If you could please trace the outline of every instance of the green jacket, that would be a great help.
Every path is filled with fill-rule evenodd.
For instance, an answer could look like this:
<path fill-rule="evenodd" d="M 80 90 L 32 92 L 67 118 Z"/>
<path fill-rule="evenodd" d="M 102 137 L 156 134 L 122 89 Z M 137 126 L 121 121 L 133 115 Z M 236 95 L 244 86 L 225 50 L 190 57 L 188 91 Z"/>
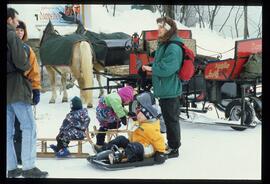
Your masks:
<path fill-rule="evenodd" d="M 115 93 L 111 93 L 104 97 L 105 103 L 108 107 L 111 107 L 116 114 L 118 118 L 122 118 L 122 117 L 127 115 L 127 110 L 122 106 L 122 102 L 121 98 L 118 94 L 117 92 Z"/>
<path fill-rule="evenodd" d="M 178 96 L 182 93 L 182 85 L 181 81 L 178 76 L 178 72 L 182 63 L 182 54 L 183 56 L 182 49 L 177 45 L 172 43 L 167 46 L 166 51 L 165 48 L 165 44 L 158 43 L 158 45 L 157 49 L 155 53 L 155 59 L 152 66 L 152 80 L 154 96 L 156 97 L 163 98 L 174 98 Z M 171 41 L 176 41 L 183 42 L 182 39 L 175 35 L 173 35 L 170 40 Z"/>
<path fill-rule="evenodd" d="M 9 49 L 10 47 L 11 58 L 11 62 L 13 62 L 16 68 L 16 71 L 11 73 L 7 73 L 7 105 L 12 103 L 19 102 L 32 103 L 32 86 L 30 81 L 25 77 L 24 76 L 24 72 L 30 69 L 30 64 L 26 57 L 25 52 L 23 47 L 23 43 L 16 35 L 15 29 L 11 26 L 7 24 L 7 42 Z"/>

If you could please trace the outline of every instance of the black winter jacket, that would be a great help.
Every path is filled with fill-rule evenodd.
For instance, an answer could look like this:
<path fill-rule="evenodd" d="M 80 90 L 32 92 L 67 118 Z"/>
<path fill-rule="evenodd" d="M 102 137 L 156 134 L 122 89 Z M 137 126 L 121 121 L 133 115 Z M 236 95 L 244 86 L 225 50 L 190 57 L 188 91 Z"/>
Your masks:
<path fill-rule="evenodd" d="M 15 30 L 16 29 L 9 25 L 7 25 L 7 51 L 8 57 L 9 57 L 7 62 L 13 62 L 10 64 L 15 67 L 15 71 L 7 71 L 7 104 L 9 104 L 17 102 L 23 102 L 31 104 L 32 102 L 31 95 L 32 97 L 32 89 L 31 82 L 24 76 L 24 72 L 30 69 L 30 65 L 29 61 L 28 61 L 23 47 L 23 43 L 17 36 Z"/>

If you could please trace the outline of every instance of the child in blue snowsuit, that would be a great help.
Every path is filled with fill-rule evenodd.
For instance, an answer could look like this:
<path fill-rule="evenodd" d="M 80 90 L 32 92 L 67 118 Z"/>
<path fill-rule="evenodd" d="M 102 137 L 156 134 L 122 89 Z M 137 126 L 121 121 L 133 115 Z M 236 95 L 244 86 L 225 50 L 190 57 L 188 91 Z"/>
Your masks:
<path fill-rule="evenodd" d="M 50 146 L 54 151 L 56 156 L 59 157 L 65 157 L 69 155 L 71 154 L 67 148 L 70 141 L 71 140 L 80 140 L 84 139 L 86 135 L 85 132 L 89 125 L 90 121 L 90 116 L 89 118 L 87 109 L 82 107 L 82 103 L 80 98 L 76 96 L 71 100 L 71 111 L 67 114 L 65 119 L 64 119 L 61 128 L 60 126 L 60 131 L 56 138 L 57 142 L 57 145 L 50 145 Z"/>

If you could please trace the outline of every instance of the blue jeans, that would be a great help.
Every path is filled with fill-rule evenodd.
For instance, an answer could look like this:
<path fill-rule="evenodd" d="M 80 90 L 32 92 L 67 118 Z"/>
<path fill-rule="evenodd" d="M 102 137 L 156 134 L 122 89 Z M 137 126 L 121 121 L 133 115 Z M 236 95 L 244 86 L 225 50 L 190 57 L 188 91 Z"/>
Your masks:
<path fill-rule="evenodd" d="M 21 153 L 22 167 L 23 170 L 27 170 L 31 169 L 35 167 L 36 153 L 36 122 L 35 122 L 31 105 L 23 102 L 18 102 L 7 105 L 7 171 L 12 170 L 17 168 L 17 160 L 14 145 L 13 139 L 15 131 L 14 125 L 15 119 L 15 115 L 16 115 L 20 123 L 20 128 L 22 131 L 22 149 Z"/>

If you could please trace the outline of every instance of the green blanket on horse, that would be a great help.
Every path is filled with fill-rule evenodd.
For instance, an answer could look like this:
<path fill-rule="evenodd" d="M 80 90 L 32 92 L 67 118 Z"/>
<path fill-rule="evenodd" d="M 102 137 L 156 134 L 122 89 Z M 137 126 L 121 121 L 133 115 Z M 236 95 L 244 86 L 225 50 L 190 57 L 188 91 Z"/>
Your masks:
<path fill-rule="evenodd" d="M 73 34 L 65 36 L 56 35 L 52 35 L 49 39 L 44 42 L 40 48 L 40 58 L 43 66 L 44 65 L 69 65 L 71 64 L 72 54 L 73 45 L 78 42 L 83 41 L 88 41 L 88 38 L 83 35 L 77 34 Z"/>

